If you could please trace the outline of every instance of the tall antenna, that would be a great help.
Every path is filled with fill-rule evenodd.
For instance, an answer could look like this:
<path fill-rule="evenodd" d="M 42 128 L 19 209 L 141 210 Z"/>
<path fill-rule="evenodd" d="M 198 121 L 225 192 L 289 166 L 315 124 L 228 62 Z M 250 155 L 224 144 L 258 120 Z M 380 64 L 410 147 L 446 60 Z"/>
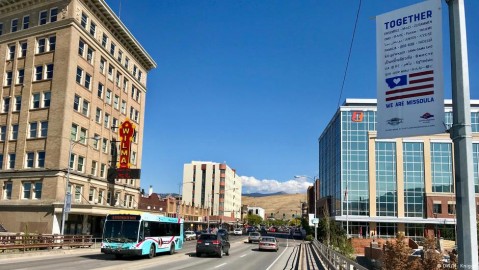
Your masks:
<path fill-rule="evenodd" d="M 121 0 L 119 0 L 119 8 L 118 17 L 121 18 Z"/>

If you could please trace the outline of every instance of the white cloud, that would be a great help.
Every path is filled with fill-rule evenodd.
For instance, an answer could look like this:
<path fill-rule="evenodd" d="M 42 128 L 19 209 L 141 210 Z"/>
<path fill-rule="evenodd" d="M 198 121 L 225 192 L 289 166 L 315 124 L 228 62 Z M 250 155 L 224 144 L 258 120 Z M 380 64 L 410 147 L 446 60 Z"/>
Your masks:
<path fill-rule="evenodd" d="M 254 177 L 246 176 L 241 176 L 242 182 L 242 187 L 243 193 L 270 193 L 283 192 L 292 194 L 299 193 L 306 193 L 308 187 L 313 185 L 313 182 L 308 182 L 308 178 L 304 177 L 300 177 L 282 182 L 275 180 L 270 180 L 266 179 L 260 180 Z"/>

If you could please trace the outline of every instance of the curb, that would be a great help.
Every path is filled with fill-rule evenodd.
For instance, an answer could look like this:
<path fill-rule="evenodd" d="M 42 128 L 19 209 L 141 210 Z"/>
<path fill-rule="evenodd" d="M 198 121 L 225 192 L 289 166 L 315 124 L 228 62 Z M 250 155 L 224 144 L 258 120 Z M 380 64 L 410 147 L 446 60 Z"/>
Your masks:
<path fill-rule="evenodd" d="M 84 254 L 92 253 L 96 253 L 100 254 L 100 248 L 68 248 L 66 249 L 56 249 L 42 250 L 32 251 L 18 252 L 4 253 L 0 253 L 0 261 L 2 260 L 14 258 L 28 257 L 49 256 L 59 255 L 66 254 L 79 254 L 86 253 Z"/>

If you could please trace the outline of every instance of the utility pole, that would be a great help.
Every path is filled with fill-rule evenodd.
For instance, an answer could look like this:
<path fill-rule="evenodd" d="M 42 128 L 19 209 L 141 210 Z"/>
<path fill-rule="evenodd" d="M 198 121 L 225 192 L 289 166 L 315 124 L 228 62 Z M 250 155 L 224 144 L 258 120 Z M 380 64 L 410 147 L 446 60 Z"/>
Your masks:
<path fill-rule="evenodd" d="M 472 151 L 472 138 L 470 106 L 470 100 L 469 77 L 465 17 L 464 4 L 464 0 L 447 0 L 449 11 L 450 38 L 452 73 L 453 124 L 450 130 L 450 135 L 454 145 L 454 160 L 456 192 L 457 218 L 458 269 L 462 268 L 467 269 L 479 269 L 478 260 L 478 254 L 475 193 L 474 185 Z"/>

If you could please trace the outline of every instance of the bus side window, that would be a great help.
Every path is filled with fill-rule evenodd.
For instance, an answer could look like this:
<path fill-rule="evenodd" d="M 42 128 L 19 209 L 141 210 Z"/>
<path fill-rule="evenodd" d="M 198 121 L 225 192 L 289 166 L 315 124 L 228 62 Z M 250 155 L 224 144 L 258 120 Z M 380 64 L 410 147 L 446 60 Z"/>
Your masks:
<path fill-rule="evenodd" d="M 144 222 L 144 237 L 150 237 L 151 235 L 150 227 L 148 222 Z"/>
<path fill-rule="evenodd" d="M 144 239 L 144 223 L 146 222 L 142 221 L 140 225 L 139 238 L 139 242 L 142 242 Z"/>

